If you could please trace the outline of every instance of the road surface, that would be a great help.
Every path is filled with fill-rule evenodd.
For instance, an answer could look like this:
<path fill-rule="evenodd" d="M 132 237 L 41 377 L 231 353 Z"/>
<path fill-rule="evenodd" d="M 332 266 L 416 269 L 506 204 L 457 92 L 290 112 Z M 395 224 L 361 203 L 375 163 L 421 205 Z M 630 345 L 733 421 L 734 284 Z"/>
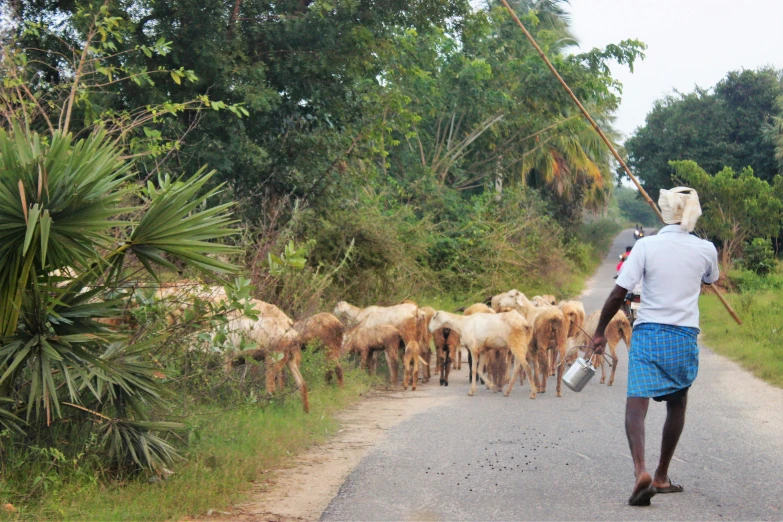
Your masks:
<path fill-rule="evenodd" d="M 699 376 L 690 392 L 687 423 L 669 473 L 674 481 L 684 485 L 685 493 L 654 496 L 652 507 L 630 507 L 626 503 L 633 484 L 633 471 L 623 427 L 627 361 L 626 349 L 621 345 L 618 351 L 620 362 L 614 387 L 601 386 L 595 377 L 581 393 L 573 393 L 563 385 L 563 398 L 556 398 L 552 379 L 547 392 L 530 401 L 528 385 L 515 387 L 509 398 L 479 387 L 475 397 L 468 397 L 467 371 L 453 372 L 449 388 L 437 386 L 437 379 L 416 392 L 444 398 L 438 407 L 416 415 L 390 429 L 383 441 L 371 450 L 349 476 L 322 516 L 323 520 L 783 520 L 783 391 L 761 382 L 731 362 L 702 347 Z M 613 285 L 614 268 L 619 254 L 633 241 L 631 230 L 621 233 L 582 297 L 588 313 L 600 308 Z M 647 460 L 651 473 L 656 465 L 665 405 L 652 402 L 647 420 Z"/>

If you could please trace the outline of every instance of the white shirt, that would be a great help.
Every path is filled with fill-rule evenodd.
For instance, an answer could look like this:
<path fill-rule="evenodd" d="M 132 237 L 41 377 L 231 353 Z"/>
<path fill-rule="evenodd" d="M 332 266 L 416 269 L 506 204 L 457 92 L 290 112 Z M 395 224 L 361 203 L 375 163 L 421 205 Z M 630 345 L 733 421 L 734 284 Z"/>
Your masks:
<path fill-rule="evenodd" d="M 698 301 L 702 281 L 709 284 L 718 280 L 719 274 L 717 251 L 713 244 L 681 230 L 680 225 L 669 225 L 662 228 L 657 235 L 643 238 L 637 241 L 630 255 L 622 267 L 616 284 L 627 290 L 633 289 L 642 281 L 642 297 L 635 324 L 652 323 L 699 328 L 699 318 Z"/>

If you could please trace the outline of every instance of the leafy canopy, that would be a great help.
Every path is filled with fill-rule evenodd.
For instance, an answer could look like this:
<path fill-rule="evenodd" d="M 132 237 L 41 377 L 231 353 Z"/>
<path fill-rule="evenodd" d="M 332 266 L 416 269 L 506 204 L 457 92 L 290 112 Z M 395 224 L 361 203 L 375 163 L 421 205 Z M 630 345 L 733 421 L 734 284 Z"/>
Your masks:
<path fill-rule="evenodd" d="M 688 94 L 675 93 L 657 101 L 644 123 L 625 143 L 629 165 L 639 177 L 645 189 L 655 196 L 661 188 L 671 188 L 673 170 L 668 162 L 674 160 L 693 160 L 709 172 L 717 172 L 726 166 L 738 171 L 750 166 L 756 176 L 771 183 L 780 169 L 776 158 L 774 141 L 769 139 L 766 130 L 780 110 L 776 100 L 783 94 L 783 72 L 770 68 L 755 70 L 732 71 L 712 89 L 698 89 Z"/>
<path fill-rule="evenodd" d="M 754 238 L 768 239 L 777 236 L 783 225 L 783 201 L 779 198 L 783 185 L 783 177 L 776 175 L 773 185 L 755 176 L 751 168 L 746 168 L 737 173 L 728 166 L 714 175 L 710 175 L 693 161 L 674 161 L 670 163 L 674 170 L 676 179 L 698 191 L 703 209 L 703 214 L 698 223 L 698 228 L 709 237 L 718 241 L 722 246 L 722 262 L 727 266 L 740 253 L 744 243 Z"/>

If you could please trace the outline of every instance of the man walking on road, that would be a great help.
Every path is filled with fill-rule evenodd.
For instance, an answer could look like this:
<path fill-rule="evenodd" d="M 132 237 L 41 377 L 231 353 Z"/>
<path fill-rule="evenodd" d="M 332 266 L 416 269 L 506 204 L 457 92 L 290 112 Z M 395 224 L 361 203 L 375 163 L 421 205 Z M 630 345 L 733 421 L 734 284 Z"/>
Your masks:
<path fill-rule="evenodd" d="M 661 190 L 659 205 L 666 224 L 657 235 L 640 239 L 622 268 L 614 288 L 604 305 L 594 339 L 597 354 L 603 353 L 606 342 L 604 329 L 620 308 L 627 293 L 642 282 L 642 298 L 632 336 L 629 363 L 625 426 L 635 470 L 636 481 L 628 504 L 646 507 L 656 493 L 683 492 L 683 487 L 672 482 L 668 475 L 668 469 L 684 425 L 688 390 L 698 373 L 698 345 L 699 319 L 698 300 L 702 283 L 711 284 L 719 278 L 717 251 L 713 244 L 691 234 L 701 213 L 697 192 L 684 186 L 670 190 Z M 667 417 L 664 425 L 659 463 L 653 477 L 646 469 L 644 457 L 645 439 L 645 420 L 650 398 L 667 403 Z"/>

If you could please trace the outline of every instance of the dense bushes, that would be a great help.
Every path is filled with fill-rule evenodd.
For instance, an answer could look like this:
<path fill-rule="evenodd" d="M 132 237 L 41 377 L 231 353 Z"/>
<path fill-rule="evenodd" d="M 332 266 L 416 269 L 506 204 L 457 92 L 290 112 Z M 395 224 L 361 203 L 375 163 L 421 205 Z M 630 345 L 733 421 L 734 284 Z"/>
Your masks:
<path fill-rule="evenodd" d="M 287 202 L 276 212 L 287 217 L 285 224 L 277 227 L 262 224 L 251 248 L 251 272 L 260 298 L 275 303 L 295 318 L 332 308 L 336 301 L 343 299 L 360 305 L 396 303 L 405 298 L 423 299 L 444 298 L 451 302 L 467 302 L 515 287 L 530 293 L 551 293 L 563 296 L 571 295 L 581 276 L 593 269 L 619 228 L 615 221 L 606 219 L 590 222 L 568 231 L 559 224 L 548 204 L 535 190 L 521 186 L 507 188 L 499 202 L 492 193 L 466 197 L 442 187 L 438 194 L 430 193 L 420 200 L 383 192 L 361 191 L 339 208 L 324 213 Z M 270 269 L 269 254 L 281 256 L 289 244 L 301 249 L 307 260 L 304 266 Z"/>
<path fill-rule="evenodd" d="M 745 244 L 743 252 L 743 257 L 739 265 L 760 275 L 767 275 L 774 271 L 776 267 L 776 260 L 774 251 L 770 240 L 758 237 Z"/>

